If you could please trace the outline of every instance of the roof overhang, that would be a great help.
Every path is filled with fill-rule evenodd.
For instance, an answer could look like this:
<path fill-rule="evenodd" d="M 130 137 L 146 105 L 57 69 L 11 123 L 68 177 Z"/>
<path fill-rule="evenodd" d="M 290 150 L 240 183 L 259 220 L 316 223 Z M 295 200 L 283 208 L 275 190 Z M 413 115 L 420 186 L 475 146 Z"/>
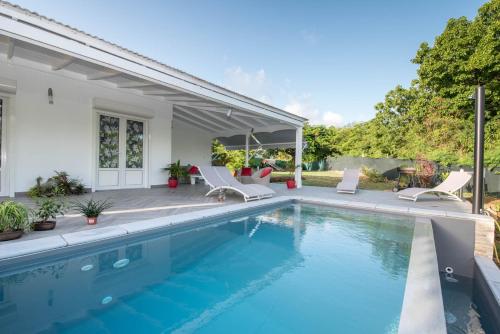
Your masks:
<path fill-rule="evenodd" d="M 149 97 L 172 103 L 174 107 L 173 120 L 193 126 L 217 136 L 222 134 L 227 135 L 245 133 L 252 129 L 256 129 L 264 131 L 280 129 L 302 127 L 306 119 L 229 90 L 118 46 L 14 5 L 0 1 L 0 52 L 10 61 L 22 59 L 33 62 L 37 62 L 48 70 L 57 72 L 63 75 L 74 76 L 112 86 L 118 89 L 125 90 Z"/>
<path fill-rule="evenodd" d="M 292 129 L 286 129 L 284 130 L 279 130 L 271 132 L 256 132 L 252 134 L 258 141 L 257 143 L 250 135 L 249 140 L 249 149 L 255 149 L 259 148 L 268 149 L 275 149 L 296 148 L 296 130 Z M 246 135 L 235 135 L 228 137 L 218 137 L 217 140 L 224 145 L 227 150 L 241 150 L 245 149 L 246 141 Z"/>

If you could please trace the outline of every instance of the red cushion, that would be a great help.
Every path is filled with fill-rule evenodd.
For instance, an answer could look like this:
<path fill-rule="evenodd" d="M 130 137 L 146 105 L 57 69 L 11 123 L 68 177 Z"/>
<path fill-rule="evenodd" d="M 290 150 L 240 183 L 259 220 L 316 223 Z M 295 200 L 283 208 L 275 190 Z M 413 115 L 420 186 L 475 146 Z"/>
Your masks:
<path fill-rule="evenodd" d="M 198 174 L 199 172 L 198 167 L 194 166 L 190 166 L 192 167 L 188 170 L 188 173 L 192 175 L 194 174 Z"/>
<path fill-rule="evenodd" d="M 251 176 L 252 174 L 252 168 L 250 167 L 243 167 L 241 172 L 241 176 Z"/>
<path fill-rule="evenodd" d="M 263 178 L 270 174 L 271 174 L 272 170 L 272 168 L 271 167 L 267 167 L 263 169 L 260 175 L 260 178 Z"/>

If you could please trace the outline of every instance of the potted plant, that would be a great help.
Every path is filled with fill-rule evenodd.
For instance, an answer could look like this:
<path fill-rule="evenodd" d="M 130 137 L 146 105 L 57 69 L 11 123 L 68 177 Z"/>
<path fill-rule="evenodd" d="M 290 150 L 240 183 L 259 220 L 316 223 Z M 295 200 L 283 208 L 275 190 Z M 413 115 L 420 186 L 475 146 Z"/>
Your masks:
<path fill-rule="evenodd" d="M 87 201 L 79 202 L 74 203 L 73 208 L 78 212 L 87 218 L 87 224 L 92 225 L 96 225 L 98 217 L 103 211 L 112 207 L 112 203 L 107 200 L 95 200 L 91 198 Z"/>
<path fill-rule="evenodd" d="M 288 165 L 289 172 L 288 179 L 287 181 L 286 179 L 286 184 L 288 189 L 295 189 L 296 187 L 296 182 L 294 178 L 296 168 L 301 168 L 301 164 L 296 166 L 293 161 L 290 161 Z"/>
<path fill-rule="evenodd" d="M 36 231 L 40 231 L 51 230 L 55 228 L 57 215 L 64 215 L 65 210 L 65 206 L 63 202 L 59 200 L 52 198 L 44 198 L 37 201 L 38 208 L 32 211 L 33 221 L 32 227 Z"/>
<path fill-rule="evenodd" d="M 178 185 L 179 179 L 188 175 L 186 169 L 180 164 L 180 160 L 176 160 L 178 161 L 169 165 L 171 166 L 164 169 L 170 172 L 170 176 L 168 180 L 168 187 L 171 188 L 176 188 Z"/>
<path fill-rule="evenodd" d="M 23 204 L 19 203 L 9 200 L 0 203 L 0 241 L 4 241 L 16 239 L 22 236 L 25 230 L 29 230 L 30 227 L 28 210 Z"/>

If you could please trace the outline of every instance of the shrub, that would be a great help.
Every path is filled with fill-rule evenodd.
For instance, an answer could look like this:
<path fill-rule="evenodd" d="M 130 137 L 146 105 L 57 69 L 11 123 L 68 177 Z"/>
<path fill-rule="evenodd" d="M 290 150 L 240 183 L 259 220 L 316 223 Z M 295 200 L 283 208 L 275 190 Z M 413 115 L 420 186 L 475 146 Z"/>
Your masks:
<path fill-rule="evenodd" d="M 374 168 L 370 168 L 366 166 L 362 166 L 362 172 L 369 180 L 369 181 L 377 183 L 378 182 L 383 182 L 385 181 L 385 177 L 375 169 Z"/>
<path fill-rule="evenodd" d="M 425 188 L 432 186 L 435 174 L 436 174 L 436 169 L 435 164 L 431 161 L 427 159 L 422 155 L 417 155 L 416 164 L 416 175 L 419 182 L 421 186 Z"/>
<path fill-rule="evenodd" d="M 55 171 L 56 175 L 51 177 L 44 183 L 42 177 L 38 177 L 36 180 L 36 185 L 29 189 L 28 196 L 33 197 L 51 197 L 56 196 L 79 195 L 85 193 L 85 187 L 79 179 L 69 177 L 69 174 L 63 171 Z"/>
<path fill-rule="evenodd" d="M 496 202 L 491 205 L 491 207 L 496 213 L 499 213 L 500 211 L 500 201 Z"/>
<path fill-rule="evenodd" d="M 65 211 L 65 206 L 63 202 L 59 200 L 51 198 L 44 198 L 37 201 L 38 208 L 32 211 L 32 217 L 33 221 L 38 222 L 45 222 L 52 218 L 55 219 L 57 215 L 63 215 Z"/>
<path fill-rule="evenodd" d="M 23 204 L 19 203 L 9 200 L 0 203 L 0 232 L 8 232 L 22 230 L 29 230 L 30 225 L 29 220 L 28 210 Z"/>

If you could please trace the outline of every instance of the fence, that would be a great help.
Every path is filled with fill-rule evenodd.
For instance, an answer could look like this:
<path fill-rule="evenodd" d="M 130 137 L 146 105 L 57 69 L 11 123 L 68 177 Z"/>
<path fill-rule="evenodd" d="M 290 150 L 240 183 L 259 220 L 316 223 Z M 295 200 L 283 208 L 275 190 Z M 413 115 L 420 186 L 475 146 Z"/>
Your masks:
<path fill-rule="evenodd" d="M 331 157 L 327 158 L 327 170 L 342 170 L 345 168 L 360 168 L 364 166 L 374 169 L 392 181 L 398 177 L 398 173 L 397 168 L 405 165 L 408 166 L 412 166 L 416 163 L 411 160 L 406 160 L 390 158 L 382 158 L 378 159 L 372 158 L 340 156 L 342 157 Z M 489 193 L 500 194 L 500 168 L 495 168 L 493 171 L 486 170 L 485 175 L 485 190 Z M 462 168 L 467 171 L 472 171 L 472 167 L 451 166 L 451 170 L 458 170 Z M 446 168 L 438 165 L 438 169 L 448 169 Z"/>

